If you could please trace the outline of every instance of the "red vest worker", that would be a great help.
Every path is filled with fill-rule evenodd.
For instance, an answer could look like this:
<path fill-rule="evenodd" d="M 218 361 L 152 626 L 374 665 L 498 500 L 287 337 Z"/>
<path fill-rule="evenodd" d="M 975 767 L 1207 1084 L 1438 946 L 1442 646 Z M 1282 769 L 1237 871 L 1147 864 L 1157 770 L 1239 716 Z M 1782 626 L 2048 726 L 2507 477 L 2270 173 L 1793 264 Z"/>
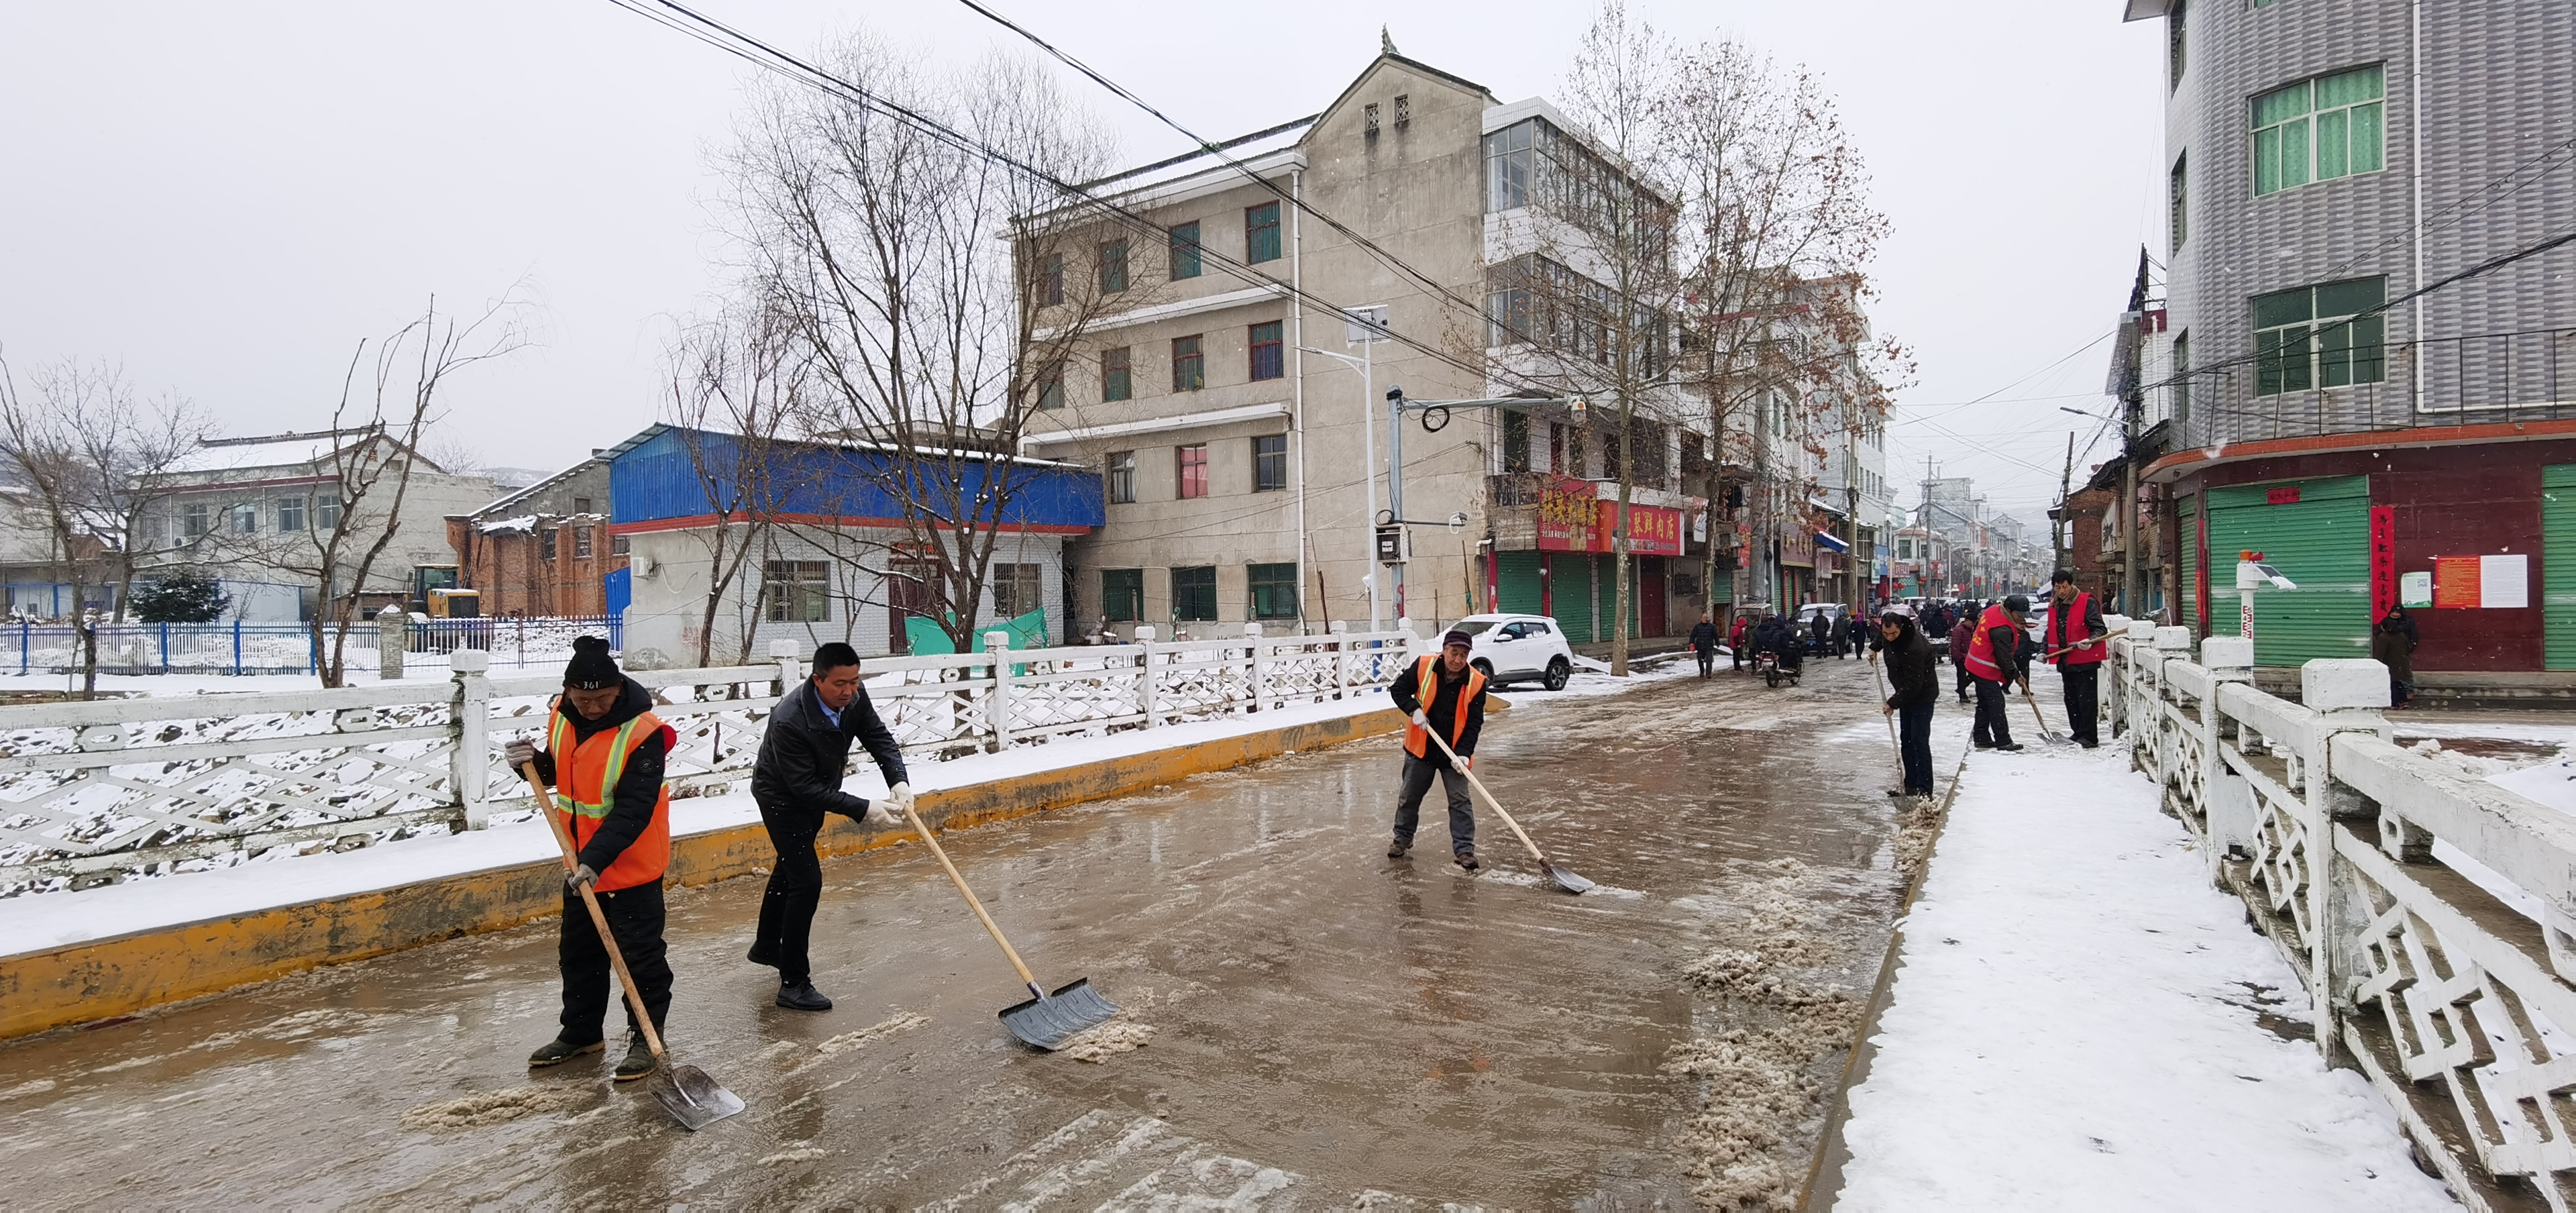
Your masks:
<path fill-rule="evenodd" d="M 2098 746 L 2098 714 L 2099 666 L 2108 656 L 2107 628 L 2096 596 L 2076 591 L 2073 572 L 2061 568 L 2052 575 L 2052 598 L 2043 648 L 2059 668 L 2072 735 L 2086 749 Z"/>

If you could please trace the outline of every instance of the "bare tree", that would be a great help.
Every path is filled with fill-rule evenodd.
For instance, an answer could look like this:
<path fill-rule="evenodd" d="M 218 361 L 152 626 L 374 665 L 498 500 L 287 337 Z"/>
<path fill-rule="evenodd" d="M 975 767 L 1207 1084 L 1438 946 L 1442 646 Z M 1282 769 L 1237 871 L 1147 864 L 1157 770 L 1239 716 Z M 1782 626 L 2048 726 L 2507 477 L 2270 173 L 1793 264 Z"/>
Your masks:
<path fill-rule="evenodd" d="M 684 333 L 668 359 L 667 407 L 712 523 L 687 531 L 708 550 L 708 578 L 692 640 L 698 667 L 710 666 L 719 621 L 751 556 L 769 549 L 782 493 L 792 486 L 780 467 L 781 434 L 801 412 L 800 398 L 804 375 L 798 340 L 782 315 L 754 307 L 745 315 L 701 324 Z M 749 661 L 761 602 L 736 601 L 736 662 Z"/>
<path fill-rule="evenodd" d="M 871 106 L 837 95 L 781 91 L 767 96 L 728 162 L 738 188 L 742 240 L 752 253 L 752 287 L 803 341 L 813 379 L 801 420 L 809 439 L 848 447 L 843 463 L 897 512 L 899 539 L 873 545 L 836 533 L 815 542 L 837 559 L 881 558 L 890 578 L 918 577 L 924 594 L 905 604 L 934 619 L 961 652 L 971 648 L 998 541 L 1024 508 L 1023 495 L 1043 469 L 1015 456 L 1037 410 L 1059 407 L 1090 322 L 1108 310 L 1137 306 L 1148 232 L 1130 231 L 1057 184 L 1097 176 L 1110 150 L 1045 74 L 1019 59 L 995 59 L 968 73 L 937 73 L 895 48 L 859 35 L 827 55 L 833 72 L 1006 154 L 1006 164 Z"/>

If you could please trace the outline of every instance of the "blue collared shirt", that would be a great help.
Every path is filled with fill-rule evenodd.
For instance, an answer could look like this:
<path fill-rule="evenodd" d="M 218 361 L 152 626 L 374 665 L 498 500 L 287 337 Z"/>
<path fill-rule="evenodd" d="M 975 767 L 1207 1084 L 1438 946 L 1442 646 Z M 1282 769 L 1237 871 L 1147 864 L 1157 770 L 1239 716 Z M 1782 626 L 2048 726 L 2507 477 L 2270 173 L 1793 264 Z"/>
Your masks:
<path fill-rule="evenodd" d="M 827 719 L 836 731 L 841 727 L 841 711 L 831 708 L 826 701 L 822 699 L 817 688 L 815 695 L 817 707 Z"/>

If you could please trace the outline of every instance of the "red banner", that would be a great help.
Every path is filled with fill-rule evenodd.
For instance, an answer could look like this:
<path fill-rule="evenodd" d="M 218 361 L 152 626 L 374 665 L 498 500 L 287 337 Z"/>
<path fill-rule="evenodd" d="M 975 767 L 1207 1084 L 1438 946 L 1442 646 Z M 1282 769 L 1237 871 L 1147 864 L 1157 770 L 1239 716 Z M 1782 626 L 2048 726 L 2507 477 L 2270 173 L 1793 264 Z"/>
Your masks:
<path fill-rule="evenodd" d="M 2374 623 L 2387 615 L 2397 602 L 2397 578 L 2393 507 L 2377 506 L 2369 510 L 2369 538 L 2371 618 Z"/>
<path fill-rule="evenodd" d="M 1598 526 L 1599 504 L 1597 492 L 1592 482 L 1554 475 L 1543 484 L 1537 522 L 1537 546 L 1539 551 L 1582 552 L 1597 550 L 1592 545 L 1593 533 Z"/>
<path fill-rule="evenodd" d="M 1679 510 L 1632 504 L 1628 508 L 1629 520 L 1630 554 L 1635 555 L 1662 555 L 1677 556 L 1683 554 L 1682 531 L 1683 515 Z M 1617 501 L 1598 502 L 1593 551 L 1614 552 L 1613 541 L 1619 507 Z"/>

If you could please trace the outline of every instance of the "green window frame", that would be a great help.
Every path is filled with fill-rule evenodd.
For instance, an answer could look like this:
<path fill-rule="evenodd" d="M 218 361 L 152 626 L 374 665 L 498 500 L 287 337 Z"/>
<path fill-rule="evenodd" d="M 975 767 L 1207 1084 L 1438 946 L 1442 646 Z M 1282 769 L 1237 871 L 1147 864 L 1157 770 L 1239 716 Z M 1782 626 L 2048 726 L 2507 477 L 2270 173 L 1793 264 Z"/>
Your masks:
<path fill-rule="evenodd" d="M 2252 299 L 2255 352 L 2256 393 L 2258 397 L 2384 381 L 2386 375 L 2385 318 L 2373 311 L 2385 302 L 2385 277 L 2346 280 L 2266 294 Z"/>
<path fill-rule="evenodd" d="M 1201 250 L 1201 230 L 1199 222 L 1193 221 L 1171 227 L 1168 231 L 1170 278 L 1174 281 L 1198 277 L 1202 273 Z"/>
<path fill-rule="evenodd" d="M 1247 263 L 1257 263 L 1278 259 L 1281 255 L 1279 203 L 1273 202 L 1245 208 Z"/>
<path fill-rule="evenodd" d="M 1130 347 L 1118 347 L 1103 351 L 1102 361 L 1103 379 L 1102 399 L 1107 402 L 1125 401 L 1131 399 L 1133 385 Z"/>
<path fill-rule="evenodd" d="M 1284 356 L 1283 321 L 1270 321 L 1249 326 L 1247 338 L 1249 380 L 1256 381 L 1279 379 L 1284 376 Z"/>
<path fill-rule="evenodd" d="M 1045 257 L 1040 274 L 1039 290 L 1041 303 L 1048 306 L 1061 305 L 1064 301 L 1064 257 L 1058 253 Z"/>
<path fill-rule="evenodd" d="M 1103 295 L 1120 293 L 1128 288 L 1128 244 L 1124 239 L 1100 243 L 1097 250 L 1099 289 Z"/>
<path fill-rule="evenodd" d="M 765 621 L 775 623 L 818 623 L 830 621 L 830 574 L 827 562 L 818 560 L 770 560 L 764 562 L 762 594 Z"/>
<path fill-rule="evenodd" d="M 1038 385 L 1036 395 L 1036 407 L 1041 410 L 1051 410 L 1063 408 L 1065 402 L 1062 369 L 1054 369 L 1045 373 Z"/>
<path fill-rule="evenodd" d="M 1143 569 L 1139 568 L 1101 569 L 1102 613 L 1112 622 L 1140 622 L 1143 618 Z"/>
<path fill-rule="evenodd" d="M 1217 569 L 1213 566 L 1173 567 L 1170 572 L 1173 619 L 1179 622 L 1211 622 L 1217 620 Z"/>
<path fill-rule="evenodd" d="M 1295 562 L 1250 564 L 1246 566 L 1252 619 L 1256 620 L 1291 619 L 1299 617 L 1299 567 Z"/>
<path fill-rule="evenodd" d="M 1172 338 L 1171 353 L 1173 391 L 1195 391 L 1205 387 L 1203 347 L 1201 335 Z"/>
<path fill-rule="evenodd" d="M 2305 185 L 2384 169 L 2384 68 L 2372 66 L 2303 81 L 2257 96 L 2251 106 L 2254 193 L 2258 197 Z"/>
<path fill-rule="evenodd" d="M 2179 425 L 2189 421 L 2192 387 L 2191 377 L 2192 362 L 2191 337 L 2188 329 L 2176 333 L 2173 350 L 2173 371 L 2172 418 Z"/>
<path fill-rule="evenodd" d="M 2173 0 L 2168 11 L 2168 51 L 2169 89 L 2178 88 L 2188 66 L 2188 44 L 2186 15 L 2187 5 L 2186 0 Z"/>
<path fill-rule="evenodd" d="M 2189 230 L 2189 209 L 2188 152 L 2177 156 L 2169 172 L 2169 222 L 2170 252 L 2178 253 L 2187 241 Z"/>

